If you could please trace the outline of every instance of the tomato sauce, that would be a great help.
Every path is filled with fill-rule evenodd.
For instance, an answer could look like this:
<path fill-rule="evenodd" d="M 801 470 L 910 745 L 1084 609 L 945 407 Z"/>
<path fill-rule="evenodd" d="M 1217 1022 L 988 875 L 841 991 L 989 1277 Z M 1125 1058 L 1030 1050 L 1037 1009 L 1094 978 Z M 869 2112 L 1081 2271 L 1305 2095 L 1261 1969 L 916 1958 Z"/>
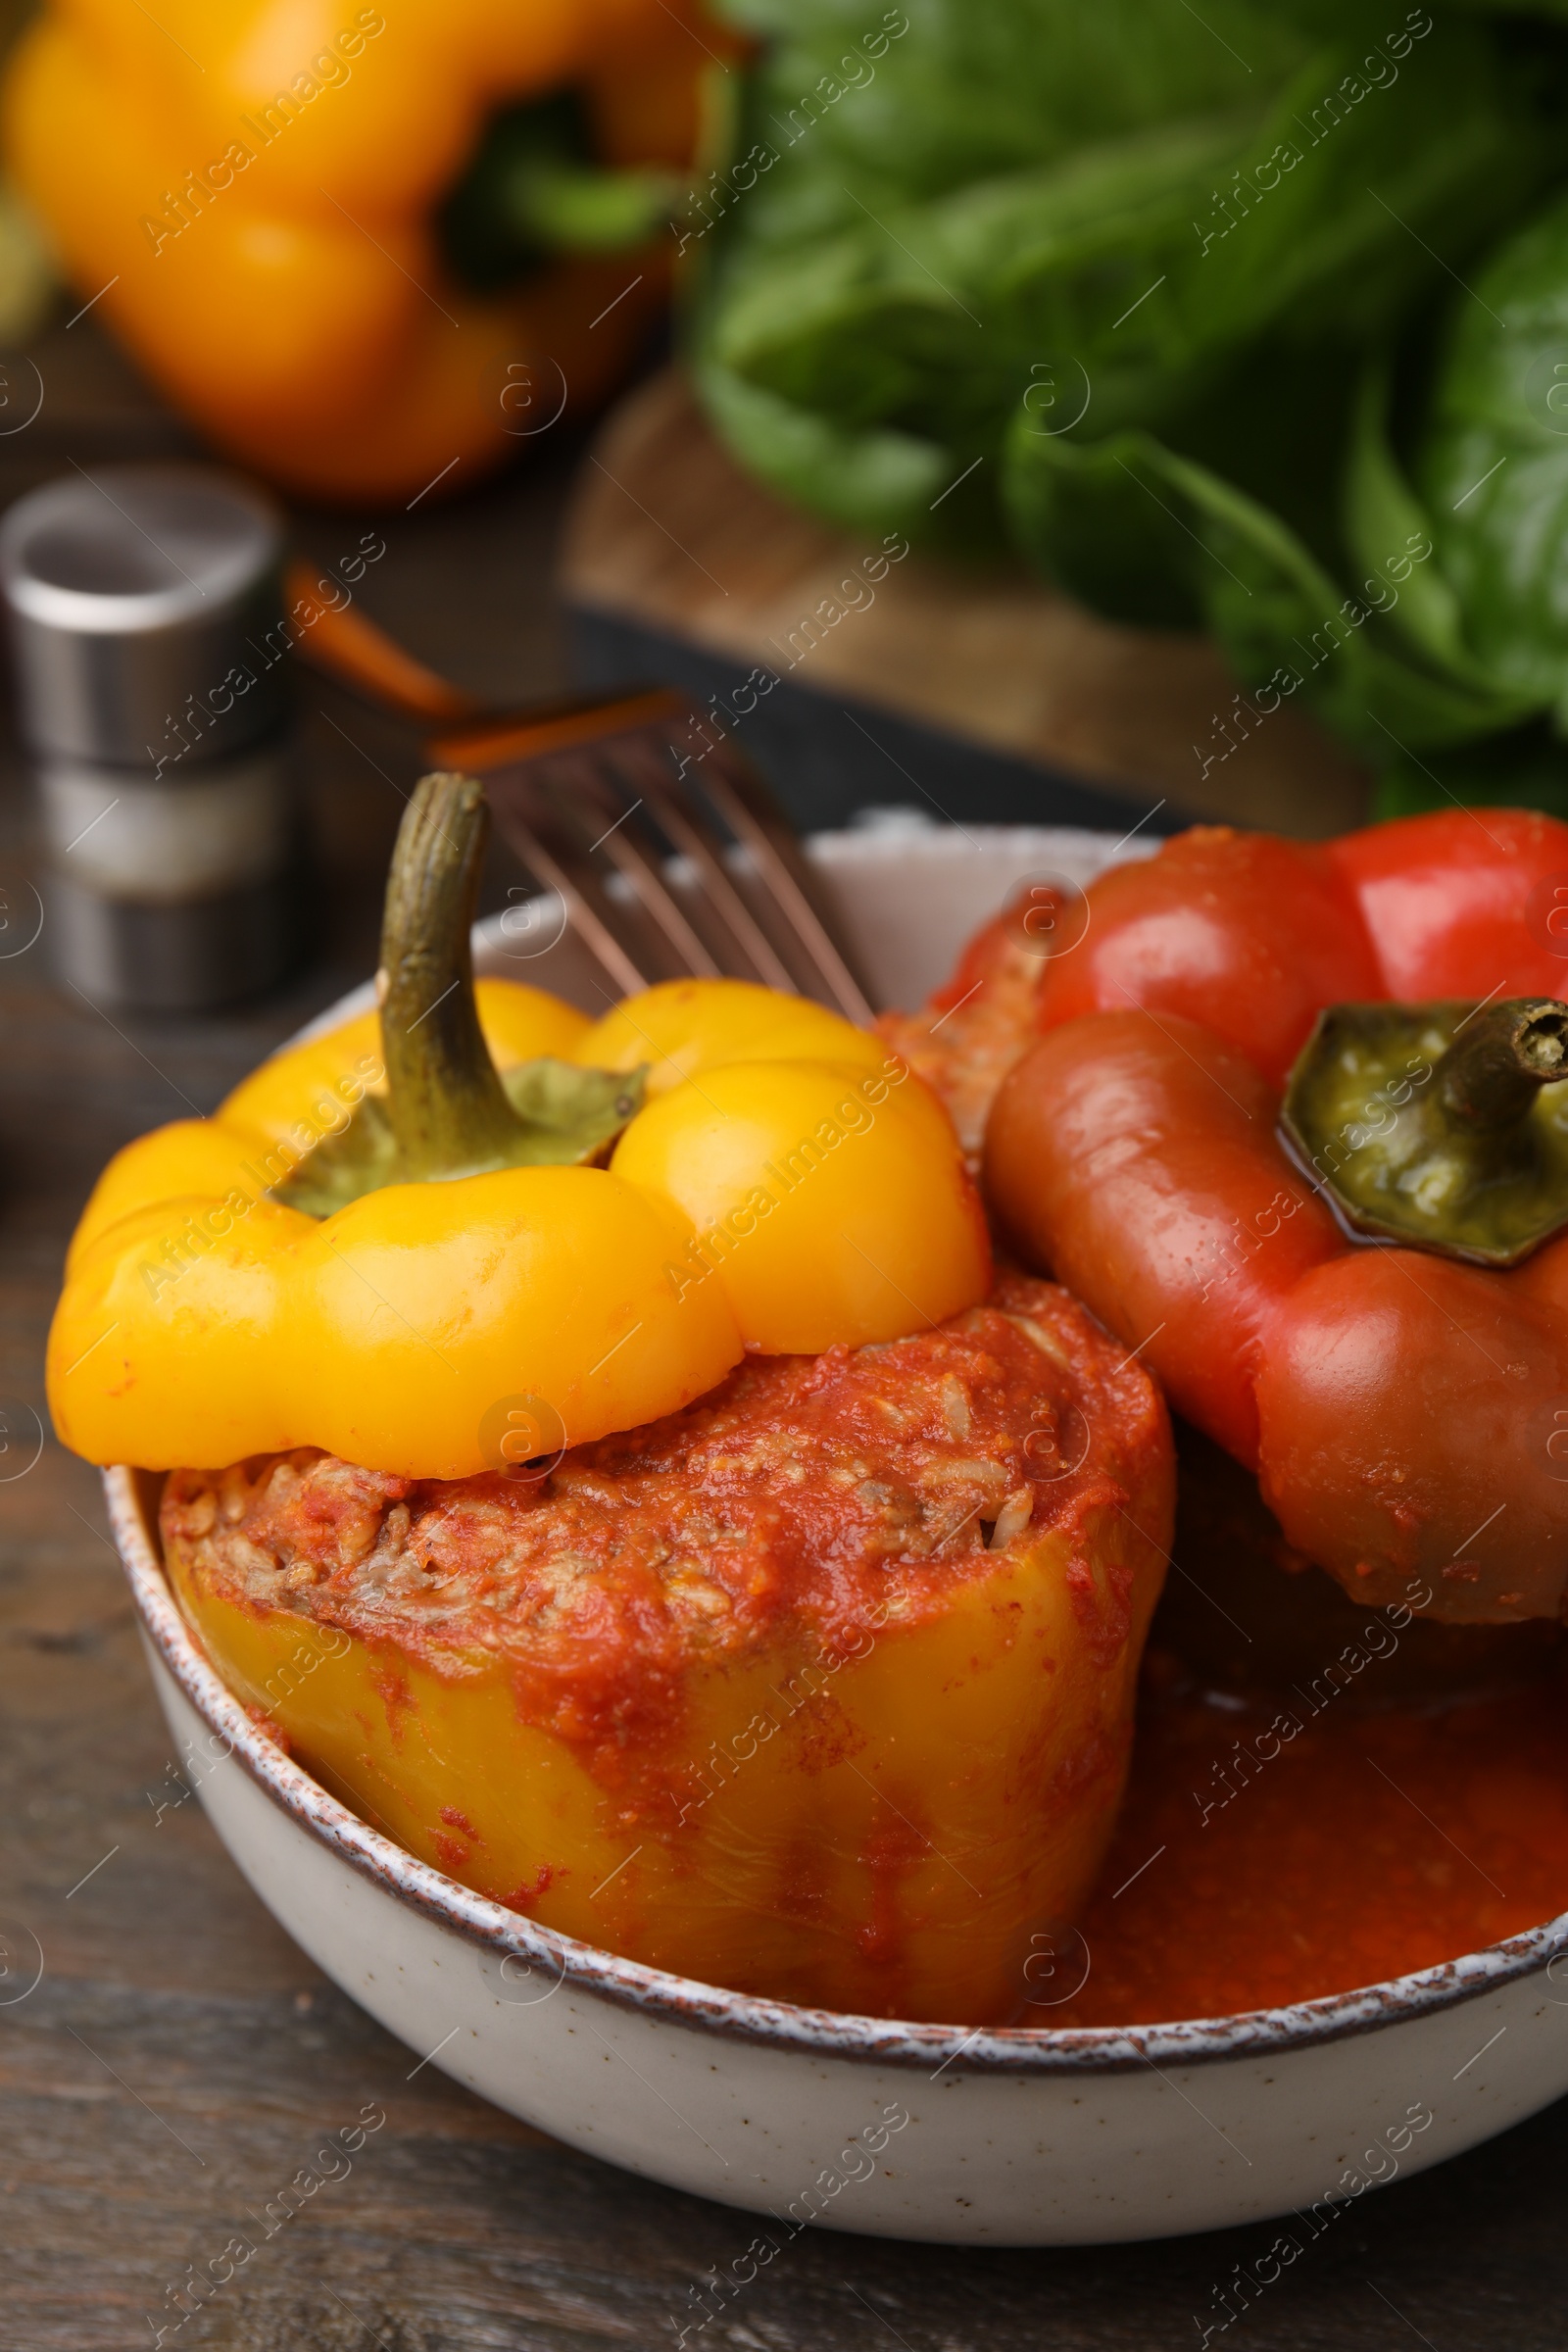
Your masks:
<path fill-rule="evenodd" d="M 1324 1711 L 1260 1763 L 1275 1707 L 1216 1705 L 1146 1685 L 1129 1789 L 1115 1838 L 1083 1927 L 1091 1974 L 1070 2003 L 1030 2009 L 1028 2023 L 1066 2027 L 1138 2024 L 1230 2014 L 1346 1991 L 1461 1956 L 1536 1926 L 1568 1908 L 1568 1689 L 1558 1674 L 1505 1694 L 1435 1710 Z"/>

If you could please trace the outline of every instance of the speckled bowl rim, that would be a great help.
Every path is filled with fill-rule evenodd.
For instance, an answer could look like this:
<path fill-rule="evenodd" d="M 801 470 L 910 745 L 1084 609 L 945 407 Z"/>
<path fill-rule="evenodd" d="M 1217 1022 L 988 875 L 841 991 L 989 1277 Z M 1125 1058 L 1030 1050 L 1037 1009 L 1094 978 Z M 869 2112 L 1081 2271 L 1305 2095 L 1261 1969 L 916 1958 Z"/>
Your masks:
<path fill-rule="evenodd" d="M 1124 2029 L 973 2029 L 880 2019 L 806 2007 L 715 1987 L 623 1958 L 555 1933 L 478 1894 L 409 1853 L 335 1799 L 254 1722 L 210 1665 L 172 1595 L 156 1542 L 156 1521 L 130 1469 L 113 1466 L 103 1473 L 111 1522 L 143 1629 L 187 1700 L 262 1789 L 301 1828 L 382 1890 L 484 1950 L 514 1957 L 583 1990 L 670 2024 L 816 2057 L 1017 2076 L 1111 2074 L 1163 2063 L 1189 2065 L 1268 2057 L 1401 2024 L 1465 2002 L 1541 1969 L 1568 1950 L 1568 1914 L 1479 1952 L 1388 1982 L 1330 1997 L 1217 2018 Z"/>

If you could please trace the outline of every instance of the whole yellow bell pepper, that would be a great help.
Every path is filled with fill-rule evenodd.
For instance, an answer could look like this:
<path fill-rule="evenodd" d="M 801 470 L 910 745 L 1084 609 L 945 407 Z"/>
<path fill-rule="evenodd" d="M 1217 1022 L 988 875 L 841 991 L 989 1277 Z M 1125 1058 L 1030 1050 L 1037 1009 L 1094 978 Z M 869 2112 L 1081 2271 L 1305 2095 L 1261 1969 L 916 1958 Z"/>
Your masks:
<path fill-rule="evenodd" d="M 83 300 L 93 299 L 148 372 L 219 444 L 264 473 L 304 493 L 356 501 L 414 497 L 436 484 L 460 488 L 569 408 L 591 407 L 614 387 L 657 314 L 666 289 L 669 199 L 690 172 L 699 140 L 699 76 L 736 45 L 689 0 L 339 0 L 162 1 L 151 11 L 117 0 L 52 0 L 19 42 L 5 93 L 4 133 L 12 175 L 42 220 Z"/>
<path fill-rule="evenodd" d="M 581 1016 L 533 991 L 492 986 L 483 1003 L 498 1052 L 523 1054 L 503 1084 L 479 1027 L 468 944 L 486 808 L 477 783 L 426 777 L 403 821 L 388 894 L 378 1056 L 366 1018 L 264 1066 L 209 1122 L 180 1122 L 127 1148 L 99 1183 L 74 1248 L 48 1348 L 51 1409 L 62 1441 L 95 1461 L 209 1466 L 313 1445 L 368 1468 L 447 1480 L 531 1457 L 657 1419 L 710 1390 L 748 1348 L 808 1350 L 896 1337 L 976 1302 L 990 1286 L 983 1220 L 948 1117 L 901 1060 L 834 1015 L 730 982 L 655 992 L 620 1008 L 618 1035 L 656 1038 L 653 1055 L 691 1075 L 641 1113 L 642 1074 L 585 1063 L 595 1036 Z M 584 1165 L 624 1130 L 612 1168 Z M 833 1060 L 792 1058 L 808 1041 Z"/>

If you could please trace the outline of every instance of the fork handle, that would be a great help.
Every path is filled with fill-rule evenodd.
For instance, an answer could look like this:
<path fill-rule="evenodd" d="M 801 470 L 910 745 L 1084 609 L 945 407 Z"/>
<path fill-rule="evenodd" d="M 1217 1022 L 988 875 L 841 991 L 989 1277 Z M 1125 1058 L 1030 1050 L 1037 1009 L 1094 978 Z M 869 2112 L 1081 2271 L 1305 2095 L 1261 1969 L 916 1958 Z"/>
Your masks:
<path fill-rule="evenodd" d="M 315 570 L 302 561 L 289 564 L 284 581 L 285 604 L 300 625 L 295 649 L 314 667 L 368 699 L 421 724 L 441 726 L 487 716 L 489 706 L 419 662 L 371 621 L 348 606 L 329 606 L 318 592 Z"/>
<path fill-rule="evenodd" d="M 346 606 L 330 606 L 321 598 L 311 566 L 298 560 L 284 572 L 286 607 L 301 623 L 295 650 L 320 673 L 415 723 L 441 731 L 426 748 L 430 758 L 443 768 L 483 769 L 683 712 L 684 699 L 669 689 L 645 690 L 626 696 L 572 696 L 519 709 L 504 709 L 454 685 L 411 655 L 375 623 Z"/>

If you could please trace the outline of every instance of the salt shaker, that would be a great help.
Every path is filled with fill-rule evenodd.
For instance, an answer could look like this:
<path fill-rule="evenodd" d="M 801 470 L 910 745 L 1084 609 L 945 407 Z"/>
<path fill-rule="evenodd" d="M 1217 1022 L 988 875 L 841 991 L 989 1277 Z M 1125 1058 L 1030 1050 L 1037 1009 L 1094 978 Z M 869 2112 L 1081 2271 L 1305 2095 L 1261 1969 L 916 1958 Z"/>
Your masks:
<path fill-rule="evenodd" d="M 281 599 L 282 529 L 279 514 L 262 493 L 231 476 L 191 465 L 79 470 L 19 499 L 0 524 L 0 591 L 8 607 L 23 733 L 34 760 L 46 847 L 44 932 L 58 972 L 95 1002 L 168 1013 L 206 1009 L 261 991 L 287 970 L 300 927 L 299 827 L 284 684 L 288 639 Z"/>

